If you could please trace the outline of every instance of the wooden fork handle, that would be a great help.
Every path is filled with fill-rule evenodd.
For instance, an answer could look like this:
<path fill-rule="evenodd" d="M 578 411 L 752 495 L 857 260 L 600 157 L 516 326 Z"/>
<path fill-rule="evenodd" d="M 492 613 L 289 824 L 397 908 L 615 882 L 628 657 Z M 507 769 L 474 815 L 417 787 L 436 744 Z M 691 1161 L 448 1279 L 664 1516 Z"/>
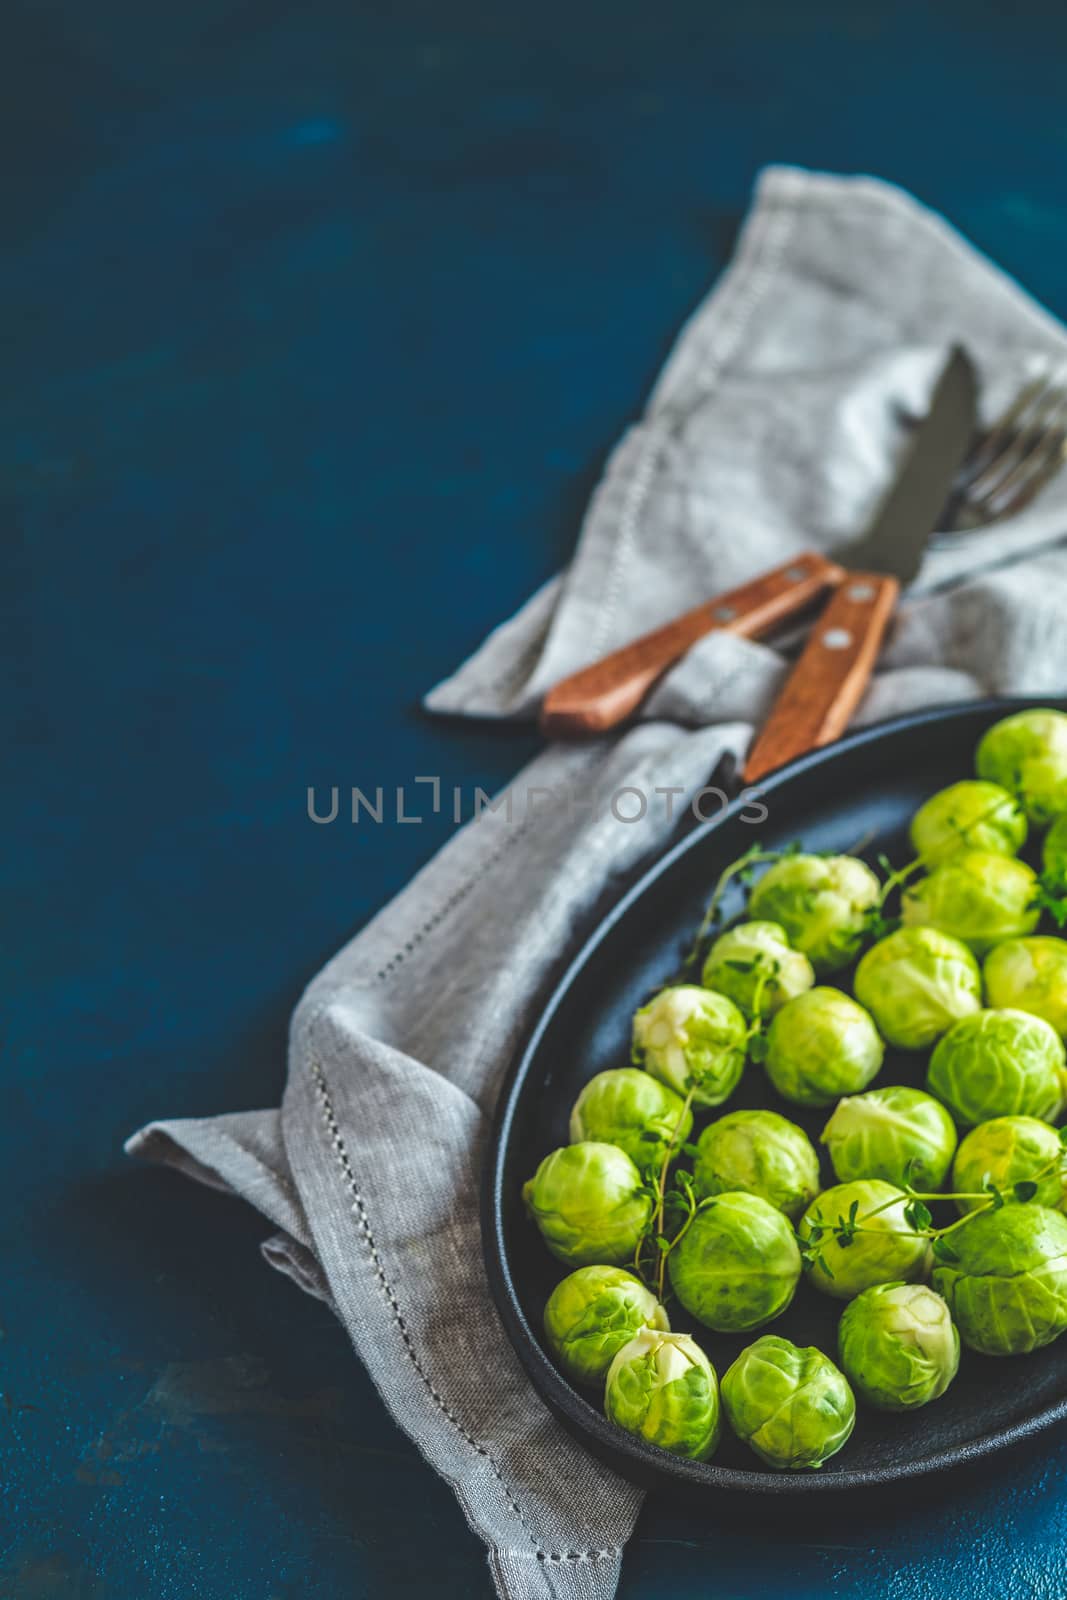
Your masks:
<path fill-rule="evenodd" d="M 896 579 L 873 573 L 850 573 L 836 590 L 812 632 L 802 654 L 766 722 L 751 746 L 744 769 L 744 782 L 750 785 L 789 761 L 842 735 L 869 682 L 900 589 Z"/>
<path fill-rule="evenodd" d="M 815 552 L 805 552 L 756 579 L 699 606 L 554 685 L 544 697 L 540 720 L 542 730 L 551 737 L 583 737 L 609 730 L 634 712 L 657 679 L 705 634 L 716 629 L 756 638 L 800 611 L 843 578 L 844 569 Z"/>

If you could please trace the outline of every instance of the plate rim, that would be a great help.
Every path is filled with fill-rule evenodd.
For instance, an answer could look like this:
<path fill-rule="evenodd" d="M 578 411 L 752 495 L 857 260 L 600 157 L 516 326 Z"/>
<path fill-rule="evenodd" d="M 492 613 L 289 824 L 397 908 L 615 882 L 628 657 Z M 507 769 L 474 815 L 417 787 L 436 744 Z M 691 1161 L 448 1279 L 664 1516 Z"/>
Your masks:
<path fill-rule="evenodd" d="M 1045 706 L 1067 711 L 1067 696 L 995 696 L 942 704 L 875 722 L 798 758 L 746 789 L 718 814 L 693 828 L 651 861 L 614 904 L 584 934 L 546 989 L 536 1020 L 503 1076 L 492 1120 L 481 1188 L 482 1253 L 492 1298 L 509 1341 L 540 1398 L 585 1447 L 639 1483 L 668 1479 L 703 1492 L 714 1490 L 773 1495 L 839 1494 L 862 1488 L 886 1487 L 969 1464 L 1028 1439 L 1067 1419 L 1067 1391 L 1059 1402 L 964 1442 L 885 1467 L 847 1470 L 840 1473 L 782 1473 L 738 1469 L 674 1456 L 611 1424 L 595 1405 L 564 1377 L 544 1352 L 517 1296 L 505 1244 L 503 1224 L 503 1156 L 514 1121 L 516 1095 L 547 1032 L 575 979 L 595 951 L 646 892 L 678 860 L 750 805 L 754 796 L 765 798 L 802 774 L 894 734 L 964 717 L 1006 716 L 1015 711 Z"/>

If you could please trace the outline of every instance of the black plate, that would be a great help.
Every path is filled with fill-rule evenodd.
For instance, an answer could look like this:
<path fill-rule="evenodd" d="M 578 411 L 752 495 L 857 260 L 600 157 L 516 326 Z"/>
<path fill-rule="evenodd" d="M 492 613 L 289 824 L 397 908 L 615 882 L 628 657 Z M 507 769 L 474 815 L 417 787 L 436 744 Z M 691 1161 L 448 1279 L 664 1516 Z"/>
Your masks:
<path fill-rule="evenodd" d="M 627 1064 L 632 1012 L 677 970 L 716 877 L 758 837 L 774 847 L 799 838 L 807 849 L 845 851 L 874 836 L 864 853 L 884 851 L 897 862 L 908 859 L 906 824 L 924 797 L 973 771 L 973 751 L 982 731 L 1005 714 L 1032 704 L 1067 705 L 1067 701 L 1003 700 L 938 709 L 872 727 L 794 763 L 760 785 L 769 815 L 757 828 L 739 802 L 683 839 L 612 908 L 561 979 L 503 1089 L 487 1166 L 482 1233 L 490 1282 L 504 1325 L 534 1385 L 554 1413 L 587 1447 L 629 1478 L 648 1486 L 769 1494 L 808 1495 L 886 1484 L 964 1464 L 1014 1443 L 1067 1416 L 1067 1340 L 1025 1357 L 994 1359 L 965 1352 L 958 1378 L 943 1398 L 908 1418 L 863 1409 L 851 1440 L 820 1472 L 770 1473 L 726 1430 L 713 1462 L 696 1464 L 673 1457 L 608 1424 L 599 1409 L 600 1395 L 578 1391 L 556 1369 L 543 1342 L 540 1319 L 546 1298 L 565 1270 L 548 1253 L 522 1211 L 521 1186 L 547 1152 L 566 1142 L 569 1109 L 585 1080 L 602 1069 Z M 841 1305 L 802 1283 L 790 1309 L 766 1329 L 834 1354 Z M 801 1124 L 816 1141 L 829 1112 L 806 1112 L 777 1100 L 759 1069 L 750 1066 L 728 1109 L 773 1105 Z M 754 1336 L 720 1336 L 691 1322 L 675 1301 L 671 1306 L 672 1326 L 695 1334 L 720 1374 Z M 920 1084 L 926 1057 L 889 1052 L 878 1082 Z M 728 917 L 741 905 L 726 901 Z M 835 1180 L 824 1162 L 824 1183 Z"/>

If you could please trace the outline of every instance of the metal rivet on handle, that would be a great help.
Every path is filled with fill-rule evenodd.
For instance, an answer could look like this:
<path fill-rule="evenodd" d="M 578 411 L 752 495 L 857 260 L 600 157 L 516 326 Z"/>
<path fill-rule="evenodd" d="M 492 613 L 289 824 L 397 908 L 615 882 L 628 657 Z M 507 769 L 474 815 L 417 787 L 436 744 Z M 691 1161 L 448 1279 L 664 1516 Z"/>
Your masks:
<path fill-rule="evenodd" d="M 808 576 L 808 570 L 804 566 L 796 565 L 786 569 L 785 576 L 790 582 L 799 582 Z"/>
<path fill-rule="evenodd" d="M 870 601 L 876 593 L 874 586 L 868 583 L 860 582 L 850 586 L 847 592 L 849 599 L 858 602 Z"/>
<path fill-rule="evenodd" d="M 722 605 L 715 608 L 713 614 L 716 621 L 727 622 L 734 619 L 737 614 L 736 608 L 728 605 Z"/>
<path fill-rule="evenodd" d="M 833 650 L 842 650 L 848 648 L 853 643 L 853 635 L 849 630 L 842 628 L 830 628 L 822 637 L 822 642 L 826 648 Z"/>

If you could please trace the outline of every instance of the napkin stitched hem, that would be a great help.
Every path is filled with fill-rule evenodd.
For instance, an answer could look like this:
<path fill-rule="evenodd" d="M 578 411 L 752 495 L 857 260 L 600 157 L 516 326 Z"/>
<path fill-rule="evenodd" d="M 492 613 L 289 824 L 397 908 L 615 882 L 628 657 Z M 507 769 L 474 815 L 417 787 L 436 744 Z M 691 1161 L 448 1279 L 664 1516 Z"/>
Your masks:
<path fill-rule="evenodd" d="M 410 1365 L 432 1403 L 464 1445 L 488 1467 L 503 1501 L 519 1524 L 530 1548 L 515 1547 L 487 1538 L 484 1517 L 470 1497 L 471 1486 L 463 1474 L 444 1470 L 439 1460 L 433 1463 L 447 1478 L 472 1529 L 487 1541 L 490 1568 L 502 1594 L 512 1594 L 510 1565 L 516 1560 L 535 1561 L 541 1569 L 572 1570 L 578 1585 L 572 1592 L 575 1600 L 581 1600 L 588 1593 L 591 1600 L 614 1592 L 622 1547 L 549 1549 L 542 1543 L 492 1451 L 469 1430 L 434 1381 L 420 1357 L 397 1292 L 391 1282 L 339 1120 L 327 1076 L 321 1061 L 311 1057 L 307 1061 L 323 1131 L 334 1156 L 334 1180 L 339 1180 L 350 1204 L 346 1208 L 352 1216 L 389 1318 Z M 599 1582 L 589 1591 L 581 1581 L 580 1570 L 597 1567 L 603 1563 L 613 1563 L 606 1590 Z M 563 1600 L 555 1583 L 550 1590 L 553 1600 Z"/>

